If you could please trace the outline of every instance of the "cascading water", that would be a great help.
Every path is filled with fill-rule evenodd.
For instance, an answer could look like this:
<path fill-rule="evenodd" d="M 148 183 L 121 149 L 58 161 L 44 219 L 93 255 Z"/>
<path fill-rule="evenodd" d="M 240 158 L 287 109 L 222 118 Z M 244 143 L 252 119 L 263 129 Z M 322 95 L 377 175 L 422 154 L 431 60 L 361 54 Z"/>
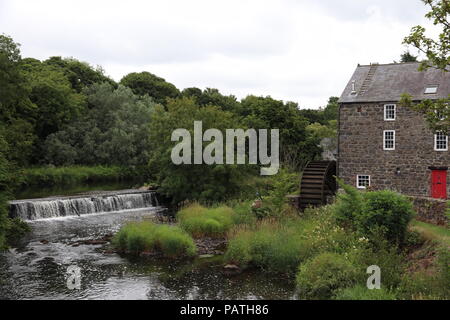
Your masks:
<path fill-rule="evenodd" d="M 32 220 L 68 216 L 82 215 L 107 212 L 153 207 L 158 206 L 158 203 L 155 192 L 147 191 L 127 190 L 129 191 L 72 197 L 50 198 L 10 201 L 10 214 L 12 218 L 17 217 L 26 220 Z"/>

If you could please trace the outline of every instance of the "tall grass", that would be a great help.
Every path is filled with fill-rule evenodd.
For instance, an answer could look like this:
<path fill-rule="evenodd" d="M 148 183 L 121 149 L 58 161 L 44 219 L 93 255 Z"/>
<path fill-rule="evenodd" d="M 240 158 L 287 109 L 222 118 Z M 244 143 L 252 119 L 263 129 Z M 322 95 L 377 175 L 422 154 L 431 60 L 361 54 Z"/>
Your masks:
<path fill-rule="evenodd" d="M 237 264 L 241 266 L 254 266 L 272 272 L 293 274 L 297 269 L 298 265 L 304 262 L 320 252 L 329 251 L 339 253 L 347 252 L 359 244 L 358 239 L 333 223 L 330 206 L 314 210 L 310 210 L 303 218 L 292 215 L 281 218 L 270 218 L 259 221 L 252 225 L 243 225 L 234 227 L 229 233 L 229 243 L 225 258 L 228 262 Z"/>
<path fill-rule="evenodd" d="M 196 247 L 192 238 L 185 232 L 176 226 L 160 225 L 150 222 L 139 222 L 137 223 L 130 223 L 122 227 L 112 240 L 112 244 L 118 249 L 129 254 L 138 255 L 143 252 L 159 252 L 168 257 L 176 257 L 185 256 L 190 257 L 196 255 Z"/>
<path fill-rule="evenodd" d="M 177 213 L 177 217 L 180 227 L 196 238 L 205 237 L 211 237 L 215 238 L 224 237 L 227 233 L 229 229 L 233 226 L 234 222 L 233 218 L 235 214 L 232 208 L 225 206 L 214 208 L 206 208 L 198 204 L 193 204 L 184 208 Z"/>

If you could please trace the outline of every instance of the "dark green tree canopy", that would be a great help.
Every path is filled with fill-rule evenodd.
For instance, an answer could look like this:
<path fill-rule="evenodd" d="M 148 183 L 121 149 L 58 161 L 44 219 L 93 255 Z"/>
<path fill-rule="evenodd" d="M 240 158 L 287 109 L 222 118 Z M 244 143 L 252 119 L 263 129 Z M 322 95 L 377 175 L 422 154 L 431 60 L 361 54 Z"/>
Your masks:
<path fill-rule="evenodd" d="M 142 96 L 147 95 L 154 99 L 158 103 L 165 104 L 167 98 L 177 98 L 180 94 L 179 90 L 172 84 L 157 76 L 151 73 L 147 72 L 143 72 L 139 73 L 131 73 L 125 76 L 124 76 L 119 83 L 132 89 L 135 94 Z"/>
<path fill-rule="evenodd" d="M 95 69 L 86 62 L 82 62 L 76 59 L 72 58 L 64 58 L 64 59 L 59 56 L 54 56 L 44 61 L 44 64 L 57 67 L 64 73 L 69 80 L 72 86 L 77 92 L 81 92 L 83 88 L 87 87 L 95 83 L 101 83 L 106 82 L 112 85 L 117 86 L 115 82 L 104 74 L 104 70 L 100 67 L 95 68 Z"/>

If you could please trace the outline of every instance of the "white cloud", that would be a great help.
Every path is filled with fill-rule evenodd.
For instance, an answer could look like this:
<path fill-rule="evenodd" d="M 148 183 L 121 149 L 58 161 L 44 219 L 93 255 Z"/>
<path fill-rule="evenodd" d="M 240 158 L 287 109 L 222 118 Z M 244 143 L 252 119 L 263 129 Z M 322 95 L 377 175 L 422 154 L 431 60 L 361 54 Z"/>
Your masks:
<path fill-rule="evenodd" d="M 213 1 L 209 0 L 185 1 L 181 0 L 161 1 L 50 1 L 0 0 L 0 29 L 22 44 L 22 55 L 45 59 L 52 55 L 72 56 L 95 65 L 101 65 L 117 80 L 129 72 L 146 70 L 165 78 L 181 89 L 190 86 L 219 88 L 222 92 L 243 97 L 248 94 L 270 95 L 274 98 L 295 101 L 306 107 L 317 107 L 325 104 L 330 95 L 339 95 L 358 63 L 393 62 L 405 48 L 400 44 L 412 26 L 425 23 L 423 16 L 427 9 L 417 0 L 320 0 L 316 1 L 298 0 L 270 1 L 243 0 Z"/>

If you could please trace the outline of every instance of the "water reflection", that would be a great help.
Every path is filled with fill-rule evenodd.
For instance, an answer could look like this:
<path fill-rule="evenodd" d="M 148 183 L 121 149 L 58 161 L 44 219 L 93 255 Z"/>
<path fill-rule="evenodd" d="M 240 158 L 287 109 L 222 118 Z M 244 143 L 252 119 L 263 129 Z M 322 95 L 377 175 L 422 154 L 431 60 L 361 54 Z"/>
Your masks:
<path fill-rule="evenodd" d="M 216 257 L 191 261 L 164 261 L 149 258 L 145 259 L 131 260 L 113 253 L 108 253 L 103 245 L 71 245 L 75 241 L 98 238 L 116 231 L 127 221 L 152 219 L 156 209 L 125 211 L 105 214 L 62 218 L 31 222 L 32 232 L 19 248 L 0 255 L 0 299 L 288 299 L 293 298 L 294 288 L 292 282 L 285 279 L 279 279 L 256 272 L 247 272 L 232 276 L 223 273 L 221 257 Z M 69 290 L 66 284 L 67 268 L 72 265 L 76 265 L 81 268 L 81 290 Z"/>

